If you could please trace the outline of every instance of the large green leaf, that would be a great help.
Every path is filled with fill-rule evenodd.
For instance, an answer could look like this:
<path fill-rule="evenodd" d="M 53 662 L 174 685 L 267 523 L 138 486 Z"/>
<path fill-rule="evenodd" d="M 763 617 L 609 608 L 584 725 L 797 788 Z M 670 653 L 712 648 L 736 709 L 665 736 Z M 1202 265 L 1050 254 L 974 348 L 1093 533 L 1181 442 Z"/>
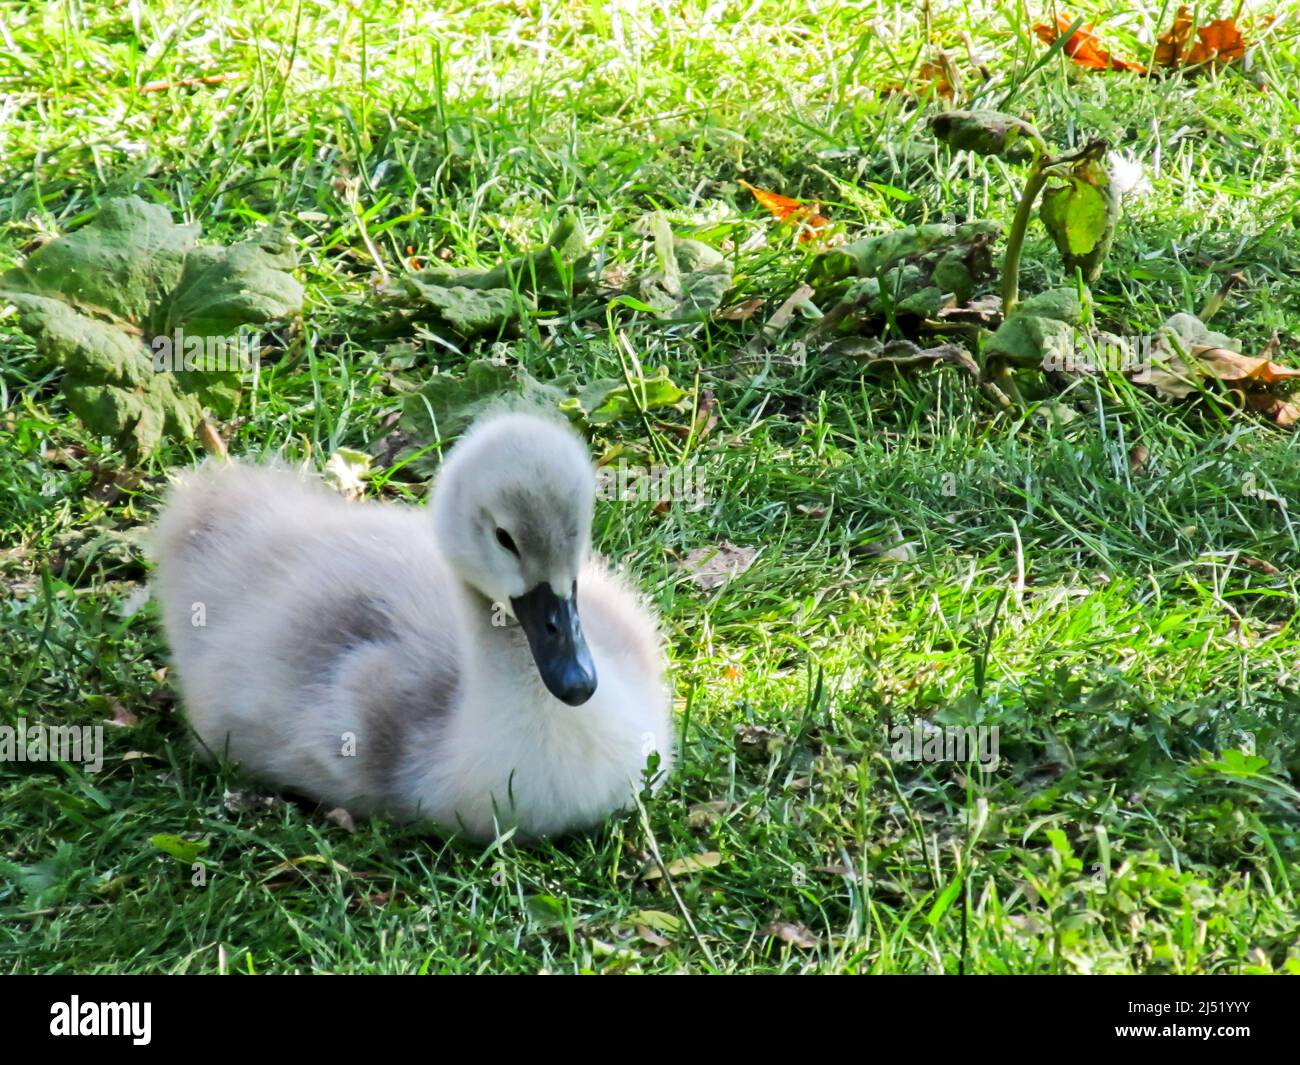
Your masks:
<path fill-rule="evenodd" d="M 1091 283 L 1099 277 L 1121 214 L 1120 196 L 1104 158 L 1104 144 L 1078 161 L 1062 176 L 1063 184 L 1048 187 L 1043 194 L 1040 206 L 1040 216 L 1069 269 L 1079 268 L 1086 282 Z"/>
<path fill-rule="evenodd" d="M 111 437 L 133 460 L 154 450 L 166 436 L 190 437 L 201 422 L 205 408 L 223 416 L 232 412 L 237 401 L 243 366 L 213 366 L 209 346 L 214 339 L 231 340 L 241 329 L 301 310 L 303 290 L 289 272 L 295 261 L 284 236 L 272 230 L 230 247 L 196 245 L 197 226 L 174 224 L 166 210 L 135 197 L 106 201 L 91 223 L 36 250 L 23 265 L 0 275 L 0 299 L 17 307 L 20 327 L 35 339 L 40 350 L 65 370 L 62 385 L 70 407 L 92 431 Z M 156 360 L 158 353 L 174 354 L 179 362 Z"/>

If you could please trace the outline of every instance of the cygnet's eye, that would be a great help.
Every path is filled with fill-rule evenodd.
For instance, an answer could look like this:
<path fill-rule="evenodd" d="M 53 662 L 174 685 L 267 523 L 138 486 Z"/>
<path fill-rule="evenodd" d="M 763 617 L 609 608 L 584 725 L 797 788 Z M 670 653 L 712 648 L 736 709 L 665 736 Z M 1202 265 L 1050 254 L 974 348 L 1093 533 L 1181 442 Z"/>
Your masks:
<path fill-rule="evenodd" d="M 495 534 L 498 543 L 505 549 L 518 557 L 519 551 L 514 541 L 507 531 L 498 527 Z"/>

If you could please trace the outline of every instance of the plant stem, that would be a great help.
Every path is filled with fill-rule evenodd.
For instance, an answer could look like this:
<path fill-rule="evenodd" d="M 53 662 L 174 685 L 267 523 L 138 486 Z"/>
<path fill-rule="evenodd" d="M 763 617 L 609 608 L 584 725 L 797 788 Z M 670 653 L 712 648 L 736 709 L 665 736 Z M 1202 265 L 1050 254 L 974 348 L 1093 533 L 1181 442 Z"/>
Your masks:
<path fill-rule="evenodd" d="M 1002 289 L 1002 309 L 1004 320 L 1012 314 L 1019 298 L 1019 276 L 1022 247 L 1034 204 L 1048 178 L 1044 168 L 1053 160 L 1043 155 L 1037 155 L 1023 191 L 1008 238 L 1003 264 Z"/>

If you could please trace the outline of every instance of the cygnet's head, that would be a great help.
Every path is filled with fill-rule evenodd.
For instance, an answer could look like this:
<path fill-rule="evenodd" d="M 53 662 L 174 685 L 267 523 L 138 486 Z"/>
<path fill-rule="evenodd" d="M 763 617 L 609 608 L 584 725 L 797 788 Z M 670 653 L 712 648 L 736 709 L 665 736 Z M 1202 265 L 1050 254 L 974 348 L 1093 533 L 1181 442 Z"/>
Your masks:
<path fill-rule="evenodd" d="M 577 577 L 588 553 L 595 492 L 595 475 L 585 444 L 565 425 L 536 414 L 511 413 L 494 416 L 475 425 L 451 450 L 438 476 L 431 507 L 440 549 L 460 578 L 491 602 L 506 606 L 521 624 L 543 683 L 556 698 L 574 707 L 587 701 L 595 691 L 598 677 L 581 629 L 577 601 Z"/>

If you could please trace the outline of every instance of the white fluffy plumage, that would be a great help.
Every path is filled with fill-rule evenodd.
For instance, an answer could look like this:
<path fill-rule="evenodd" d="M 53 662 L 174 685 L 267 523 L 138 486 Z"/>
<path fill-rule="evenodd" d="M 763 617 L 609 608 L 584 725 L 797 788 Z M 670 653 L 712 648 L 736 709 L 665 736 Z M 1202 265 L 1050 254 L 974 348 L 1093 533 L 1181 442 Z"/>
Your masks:
<path fill-rule="evenodd" d="M 426 819 L 479 840 L 513 827 L 523 838 L 550 835 L 590 825 L 629 805 L 651 752 L 659 752 L 661 782 L 672 760 L 670 705 L 662 646 L 654 618 L 633 592 L 588 554 L 596 478 L 584 443 L 566 426 L 533 414 L 505 413 L 482 420 L 452 449 L 438 475 L 429 509 L 376 502 L 351 503 L 290 471 L 240 463 L 204 465 L 175 488 L 154 531 L 155 587 L 187 717 L 205 748 L 267 783 L 357 812 Z M 565 705 L 544 682 L 513 602 L 541 584 L 564 593 L 576 582 L 577 611 L 595 672 L 595 689 L 581 705 Z"/>

